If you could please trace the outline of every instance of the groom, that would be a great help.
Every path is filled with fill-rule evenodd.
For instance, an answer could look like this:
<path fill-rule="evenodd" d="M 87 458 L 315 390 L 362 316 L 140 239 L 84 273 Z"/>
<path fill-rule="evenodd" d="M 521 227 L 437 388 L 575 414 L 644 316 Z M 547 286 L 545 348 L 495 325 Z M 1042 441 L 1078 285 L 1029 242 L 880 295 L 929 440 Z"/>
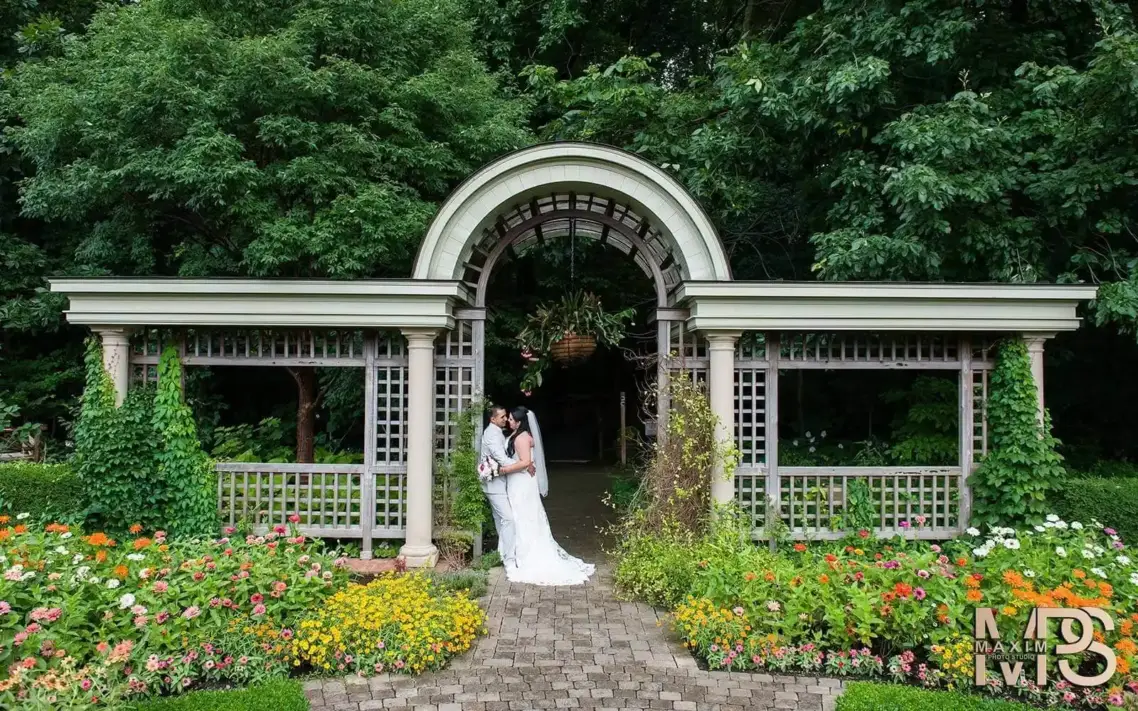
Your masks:
<path fill-rule="evenodd" d="M 514 563 L 515 538 L 514 533 L 514 519 L 507 493 L 507 475 L 522 471 L 525 467 L 507 454 L 507 441 L 505 432 L 508 416 L 506 408 L 499 406 L 495 406 L 490 409 L 490 422 L 483 432 L 480 457 L 480 461 L 488 456 L 494 459 L 499 465 L 498 475 L 481 484 L 490 505 L 498 535 L 498 551 L 505 566 Z M 531 464 L 528 471 L 532 477 L 536 471 Z"/>

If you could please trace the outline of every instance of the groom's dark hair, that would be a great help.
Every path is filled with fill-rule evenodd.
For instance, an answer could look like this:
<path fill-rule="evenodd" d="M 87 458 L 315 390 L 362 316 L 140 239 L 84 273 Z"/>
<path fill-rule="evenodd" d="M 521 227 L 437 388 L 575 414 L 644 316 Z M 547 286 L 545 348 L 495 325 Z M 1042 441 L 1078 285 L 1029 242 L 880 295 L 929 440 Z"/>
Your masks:
<path fill-rule="evenodd" d="M 488 415 L 492 417 L 499 413 L 499 412 L 503 413 L 507 412 L 507 408 L 501 405 L 493 405 L 487 409 Z"/>

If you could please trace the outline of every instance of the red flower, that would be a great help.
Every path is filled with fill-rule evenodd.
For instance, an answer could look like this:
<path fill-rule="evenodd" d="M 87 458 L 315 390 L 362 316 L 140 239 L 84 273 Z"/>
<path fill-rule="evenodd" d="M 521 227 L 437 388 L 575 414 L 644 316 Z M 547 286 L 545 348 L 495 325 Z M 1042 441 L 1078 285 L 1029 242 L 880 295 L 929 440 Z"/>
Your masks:
<path fill-rule="evenodd" d="M 858 536 L 863 539 L 865 539 L 869 537 L 870 533 L 868 530 L 864 529 L 860 529 L 858 532 Z"/>
<path fill-rule="evenodd" d="M 804 543 L 796 543 L 793 547 L 796 552 L 802 552 L 806 551 L 807 547 Z"/>
<path fill-rule="evenodd" d="M 264 599 L 263 595 L 259 593 L 256 593 L 251 596 L 250 601 L 255 605 L 262 603 Z"/>

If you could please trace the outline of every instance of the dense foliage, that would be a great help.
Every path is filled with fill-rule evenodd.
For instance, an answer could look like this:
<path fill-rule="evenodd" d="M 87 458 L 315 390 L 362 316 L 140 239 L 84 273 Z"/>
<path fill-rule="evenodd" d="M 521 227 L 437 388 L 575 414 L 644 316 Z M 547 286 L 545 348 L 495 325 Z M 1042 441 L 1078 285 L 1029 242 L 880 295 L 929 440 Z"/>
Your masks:
<path fill-rule="evenodd" d="M 932 707 L 944 711 L 1028 711 L 1033 707 L 1016 702 L 989 699 L 971 694 L 924 690 L 908 686 L 890 685 L 865 682 L 855 682 L 845 687 L 835 706 L 837 711 L 923 711 Z"/>
<path fill-rule="evenodd" d="M 145 702 L 136 705 L 133 711 L 307 711 L 310 707 L 308 700 L 299 682 L 282 680 L 269 682 L 239 690 L 227 691 L 206 691 L 194 692 L 180 696 Z"/>
<path fill-rule="evenodd" d="M 71 522 L 81 517 L 82 503 L 85 497 L 82 483 L 70 466 L 59 464 L 16 463 L 0 464 L 0 513 L 12 515 L 28 511 L 35 522 L 60 521 Z"/>
<path fill-rule="evenodd" d="M 1138 478 L 1126 477 L 1112 478 L 1080 476 L 1069 476 L 1057 482 L 1048 496 L 1050 503 L 1057 513 L 1068 520 L 1089 520 L 1093 518 L 1104 522 L 1116 529 L 1124 540 L 1138 540 L 1138 520 L 1134 517 L 1138 509 Z"/>
<path fill-rule="evenodd" d="M 1021 341 L 1008 341 L 1001 345 L 995 370 L 991 373 L 987 412 L 990 453 L 983 459 L 979 468 L 969 479 L 973 497 L 973 519 L 992 525 L 1036 524 L 1048 512 L 1047 493 L 1063 475 L 1062 459 L 1055 450 L 1056 442 L 1051 434 L 1050 417 L 1045 410 L 1041 419 L 1037 393 L 1026 348 Z"/>

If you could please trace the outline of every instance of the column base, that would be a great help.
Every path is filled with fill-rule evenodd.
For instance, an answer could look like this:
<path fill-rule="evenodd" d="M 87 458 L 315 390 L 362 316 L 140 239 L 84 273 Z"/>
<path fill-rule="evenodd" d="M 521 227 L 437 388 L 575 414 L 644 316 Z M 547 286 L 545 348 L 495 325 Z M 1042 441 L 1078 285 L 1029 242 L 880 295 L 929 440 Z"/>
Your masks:
<path fill-rule="evenodd" d="M 406 544 L 400 548 L 400 556 L 404 558 L 408 568 L 432 568 L 437 564 L 438 558 L 438 550 L 433 544 L 425 545 L 414 545 Z"/>

